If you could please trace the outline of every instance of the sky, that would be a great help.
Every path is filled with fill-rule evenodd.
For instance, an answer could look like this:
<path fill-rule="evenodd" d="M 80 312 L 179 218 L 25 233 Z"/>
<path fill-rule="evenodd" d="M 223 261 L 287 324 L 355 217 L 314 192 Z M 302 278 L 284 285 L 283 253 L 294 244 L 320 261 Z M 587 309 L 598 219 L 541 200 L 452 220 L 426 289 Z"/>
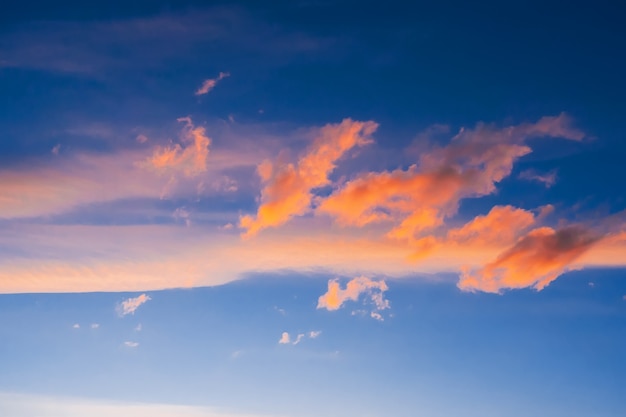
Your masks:
<path fill-rule="evenodd" d="M 626 100 L 626 31 L 621 18 L 625 10 L 614 2 L 433 2 L 315 1 L 27 1 L 10 1 L 0 16 L 0 415 L 12 417 L 136 416 L 143 417 L 283 417 L 626 416 L 626 164 Z"/>

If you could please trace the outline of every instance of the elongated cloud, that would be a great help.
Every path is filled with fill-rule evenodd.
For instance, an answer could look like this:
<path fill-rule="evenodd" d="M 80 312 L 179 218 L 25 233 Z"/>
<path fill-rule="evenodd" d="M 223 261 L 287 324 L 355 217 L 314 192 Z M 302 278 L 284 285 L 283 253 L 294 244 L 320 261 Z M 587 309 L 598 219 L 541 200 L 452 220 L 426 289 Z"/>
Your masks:
<path fill-rule="evenodd" d="M 384 310 L 389 308 L 389 304 L 388 300 L 384 299 L 384 293 L 388 288 L 384 280 L 378 281 L 363 276 L 352 279 L 348 282 L 345 289 L 341 288 L 339 281 L 335 279 L 328 282 L 328 289 L 326 293 L 319 297 L 317 308 L 322 309 L 324 308 L 330 311 L 337 310 L 347 301 L 356 301 L 362 296 L 368 299 L 374 306 L 376 310 Z"/>
<path fill-rule="evenodd" d="M 531 231 L 519 240 L 515 245 L 498 256 L 496 260 L 475 271 L 468 271 L 464 272 L 458 284 L 459 288 L 470 291 L 476 290 L 497 293 L 504 289 L 532 287 L 538 290 L 542 289 L 553 281 L 560 275 L 571 269 L 571 265 L 600 240 L 599 236 L 580 226 L 571 226 L 557 230 L 547 227 L 538 228 Z"/>
<path fill-rule="evenodd" d="M 546 188 L 550 188 L 552 186 L 556 183 L 557 176 L 555 170 L 542 174 L 538 173 L 533 170 L 526 170 L 519 173 L 519 178 L 531 181 L 536 181 L 542 183 Z"/>
<path fill-rule="evenodd" d="M 211 91 L 217 84 L 220 81 L 225 78 L 230 76 L 230 74 L 226 72 L 220 72 L 216 78 L 204 80 L 202 84 L 195 93 L 196 96 L 204 95 Z"/>
<path fill-rule="evenodd" d="M 511 246 L 522 232 L 534 224 L 536 220 L 535 216 L 532 212 L 510 206 L 495 206 L 485 215 L 479 215 L 461 227 L 448 230 L 445 236 L 439 237 L 432 235 L 415 240 L 412 245 L 416 249 L 410 258 L 414 260 L 419 260 L 429 255 L 436 250 L 442 252 L 462 246 L 470 246 L 482 248 L 495 247 L 501 248 Z"/>
<path fill-rule="evenodd" d="M 524 142 L 532 137 L 560 137 L 573 140 L 581 140 L 585 134 L 571 127 L 569 118 L 563 114 L 556 117 L 545 117 L 533 124 L 523 124 L 499 129 L 491 125 L 479 124 L 472 130 L 462 129 L 447 146 L 433 149 L 420 155 L 419 163 L 405 169 L 361 174 L 338 189 L 318 206 L 318 212 L 333 216 L 339 224 L 345 226 L 362 226 L 373 222 L 388 221 L 396 223 L 387 236 L 394 238 L 412 240 L 419 234 L 442 225 L 445 218 L 456 213 L 460 199 L 483 196 L 494 192 L 498 182 L 510 175 L 514 162 L 532 151 Z"/>
<path fill-rule="evenodd" d="M 371 142 L 370 136 L 379 126 L 373 121 L 361 122 L 345 119 L 340 124 L 328 124 L 320 129 L 316 138 L 303 156 L 295 164 L 266 161 L 258 167 L 258 172 L 264 185 L 261 195 L 261 203 L 256 216 L 243 216 L 240 220 L 240 227 L 246 230 L 242 236 L 247 237 L 253 236 L 263 229 L 284 224 L 292 217 L 305 214 L 311 207 L 313 197 L 312 190 L 330 184 L 328 176 L 335 169 L 336 163 L 346 152 L 357 146 L 362 146 Z"/>
<path fill-rule="evenodd" d="M 122 317 L 129 314 L 133 314 L 140 306 L 150 300 L 152 298 L 144 294 L 139 295 L 139 296 L 122 301 L 117 307 L 116 309 L 120 317 Z"/>
<path fill-rule="evenodd" d="M 139 343 L 134 341 L 125 341 L 124 344 L 124 346 L 131 348 L 135 348 L 139 346 Z"/>
<path fill-rule="evenodd" d="M 206 171 L 211 140 L 206 134 L 205 128 L 200 126 L 195 126 L 190 117 L 184 117 L 176 120 L 186 123 L 181 134 L 181 140 L 182 144 L 176 144 L 164 147 L 157 147 L 149 160 L 149 164 L 156 169 L 161 171 L 180 172 L 189 177 L 195 176 Z"/>

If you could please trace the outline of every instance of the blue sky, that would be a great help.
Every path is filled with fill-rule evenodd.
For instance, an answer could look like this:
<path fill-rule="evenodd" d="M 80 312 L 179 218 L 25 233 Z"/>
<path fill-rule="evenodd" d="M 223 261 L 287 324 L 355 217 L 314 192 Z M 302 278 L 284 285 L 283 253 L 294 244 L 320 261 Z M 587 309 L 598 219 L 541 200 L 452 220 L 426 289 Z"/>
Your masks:
<path fill-rule="evenodd" d="M 371 416 L 622 416 L 625 412 L 626 227 L 624 114 L 626 33 L 619 17 L 624 10 L 612 3 L 535 2 L 460 4 L 349 1 L 253 2 L 28 2 L 11 2 L 0 18 L 0 412 L 13 417 L 101 415 L 240 417 Z"/>

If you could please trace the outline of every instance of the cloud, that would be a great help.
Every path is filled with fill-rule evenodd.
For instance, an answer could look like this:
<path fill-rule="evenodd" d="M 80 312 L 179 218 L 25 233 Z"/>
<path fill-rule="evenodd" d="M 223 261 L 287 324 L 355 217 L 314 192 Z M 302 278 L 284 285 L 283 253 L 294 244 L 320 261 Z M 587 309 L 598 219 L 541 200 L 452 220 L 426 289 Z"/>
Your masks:
<path fill-rule="evenodd" d="M 52 148 L 51 153 L 56 156 L 57 154 L 58 156 L 61 148 L 61 146 L 59 143 Z"/>
<path fill-rule="evenodd" d="M 196 127 L 188 116 L 176 120 L 186 123 L 180 135 L 181 143 L 156 148 L 152 156 L 148 159 L 148 164 L 158 171 L 163 172 L 175 173 L 180 172 L 189 177 L 197 176 L 207 170 L 207 163 L 211 139 L 206 135 L 206 131 L 204 127 Z"/>
<path fill-rule="evenodd" d="M 207 94 L 209 92 L 216 86 L 218 82 L 225 78 L 231 75 L 227 72 L 220 72 L 216 78 L 204 80 L 202 84 L 195 93 L 196 96 L 203 95 Z"/>
<path fill-rule="evenodd" d="M 542 290 L 559 276 L 572 268 L 572 264 L 595 245 L 602 238 L 593 232 L 581 226 L 569 226 L 556 230 L 546 226 L 532 230 L 520 239 L 510 248 L 499 255 L 496 259 L 477 270 L 468 270 L 464 271 L 458 284 L 459 289 L 469 291 L 481 290 L 479 291 L 497 293 L 504 289 L 532 287 L 538 290 Z"/>
<path fill-rule="evenodd" d="M 151 403 L 116 401 L 96 399 L 48 396 L 33 394 L 21 394 L 0 392 L 0 410 L 5 415 L 15 417 L 19 416 L 56 417 L 108 417 L 116 415 L 138 417 L 253 417 L 253 415 L 236 413 L 219 408 L 212 408 L 200 406 Z"/>
<path fill-rule="evenodd" d="M 324 308 L 330 311 L 337 310 L 347 301 L 357 301 L 362 295 L 372 303 L 378 317 L 371 316 L 377 318 L 381 316 L 376 312 L 390 308 L 388 300 L 384 299 L 384 294 L 388 289 L 384 280 L 376 281 L 363 276 L 352 279 L 348 282 L 345 289 L 342 289 L 338 280 L 336 279 L 328 281 L 328 289 L 326 293 L 319 297 L 317 308 L 320 309 Z"/>
<path fill-rule="evenodd" d="M 100 324 L 98 323 L 92 323 L 90 327 L 93 329 L 98 329 L 100 326 Z"/>
<path fill-rule="evenodd" d="M 135 332 L 139 332 L 142 331 L 142 325 L 140 322 L 134 329 Z"/>
<path fill-rule="evenodd" d="M 287 344 L 291 343 L 291 340 L 288 332 L 283 332 L 280 339 L 278 343 L 281 344 Z"/>
<path fill-rule="evenodd" d="M 313 142 L 302 157 L 296 163 L 264 161 L 258 168 L 258 173 L 264 186 L 261 195 L 261 204 L 258 209 L 256 217 L 247 215 L 240 218 L 240 227 L 245 230 L 243 237 L 251 237 L 266 228 L 279 226 L 285 223 L 295 216 L 303 215 L 310 210 L 313 197 L 312 190 L 318 188 L 330 185 L 329 175 L 336 168 L 336 163 L 346 152 L 355 147 L 365 145 L 371 142 L 370 135 L 377 129 L 378 125 L 372 121 L 360 122 L 345 118 L 340 124 L 329 124 L 319 129 Z"/>
<path fill-rule="evenodd" d="M 295 345 L 299 344 L 305 336 L 305 334 L 301 334 L 303 333 L 299 334 L 298 334 L 292 344 Z"/>
<path fill-rule="evenodd" d="M 584 136 L 583 132 L 570 127 L 570 120 L 565 114 L 554 117 L 545 117 L 533 124 L 523 124 L 501 128 L 480 123 L 473 129 L 461 129 L 447 146 L 434 148 L 421 153 L 418 164 L 411 165 L 408 169 L 363 173 L 336 190 L 319 204 L 318 212 L 332 216 L 342 226 L 362 226 L 377 222 L 390 222 L 396 225 L 387 234 L 392 238 L 411 240 L 426 231 L 434 229 L 444 224 L 444 219 L 456 213 L 460 199 L 487 195 L 496 191 L 496 184 L 511 174 L 514 161 L 532 151 L 524 142 L 535 137 L 561 137 L 573 140 L 581 140 Z"/>
<path fill-rule="evenodd" d="M 138 342 L 130 341 L 125 341 L 124 344 L 124 346 L 131 348 L 135 348 L 139 346 L 139 344 Z"/>
<path fill-rule="evenodd" d="M 122 317 L 129 314 L 133 314 L 140 306 L 150 300 L 152 298 L 144 294 L 139 295 L 139 296 L 122 301 L 116 308 L 119 316 Z"/>
<path fill-rule="evenodd" d="M 556 170 L 553 170 L 544 174 L 540 174 L 533 170 L 529 169 L 521 172 L 518 177 L 518 178 L 527 180 L 532 181 L 536 181 L 544 184 L 546 188 L 549 188 L 555 184 L 557 177 Z"/>
<path fill-rule="evenodd" d="M 533 225 L 536 221 L 535 215 L 530 211 L 510 206 L 495 206 L 485 215 L 480 215 L 458 228 L 449 229 L 443 237 L 431 235 L 415 240 L 413 244 L 415 251 L 411 256 L 411 260 L 420 260 L 436 251 L 445 252 L 453 247 L 466 246 L 471 246 L 483 248 L 490 247 L 502 248 L 511 245 L 519 236 L 521 232 Z M 542 208 L 540 212 L 545 212 L 546 208 Z"/>
<path fill-rule="evenodd" d="M 278 343 L 281 344 L 290 344 L 295 346 L 302 342 L 306 338 L 315 339 L 323 332 L 319 331 L 311 331 L 307 333 L 300 333 L 295 336 L 295 338 L 291 338 L 288 332 L 283 332 L 280 339 Z"/>
<path fill-rule="evenodd" d="M 79 327 L 81 326 L 77 323 L 73 325 L 72 328 L 77 329 L 81 328 Z"/>

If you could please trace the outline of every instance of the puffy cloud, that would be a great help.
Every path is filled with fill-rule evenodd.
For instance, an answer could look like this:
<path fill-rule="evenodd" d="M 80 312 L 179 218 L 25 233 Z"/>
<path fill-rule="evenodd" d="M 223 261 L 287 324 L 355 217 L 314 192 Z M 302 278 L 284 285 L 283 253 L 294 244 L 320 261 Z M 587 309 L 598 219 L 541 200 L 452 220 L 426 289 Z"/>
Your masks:
<path fill-rule="evenodd" d="M 243 216 L 240 220 L 240 227 L 245 229 L 244 237 L 253 236 L 263 229 L 284 224 L 292 217 L 305 214 L 311 207 L 313 197 L 312 190 L 330 184 L 329 175 L 335 169 L 336 163 L 346 152 L 355 147 L 371 143 L 370 135 L 377 129 L 378 125 L 372 121 L 362 122 L 345 119 L 340 124 L 329 124 L 319 129 L 317 136 L 304 155 L 295 163 L 286 163 L 266 161 L 259 165 L 258 172 L 264 185 L 261 195 L 261 203 L 256 216 Z"/>
<path fill-rule="evenodd" d="M 120 317 L 130 314 L 134 314 L 135 311 L 143 304 L 152 299 L 146 294 L 139 295 L 139 296 L 122 301 L 116 308 L 116 310 Z"/>
<path fill-rule="evenodd" d="M 173 145 L 162 147 L 157 147 L 152 156 L 148 161 L 149 165 L 159 171 L 166 172 L 182 172 L 186 176 L 191 177 L 199 175 L 207 170 L 207 163 L 211 139 L 207 136 L 205 128 L 200 126 L 196 127 L 189 117 L 178 118 L 178 121 L 186 123 L 180 136 L 181 142 Z"/>
<path fill-rule="evenodd" d="M 384 293 L 388 288 L 384 280 L 377 281 L 363 276 L 354 278 L 347 283 L 345 289 L 342 289 L 338 279 L 328 280 L 328 288 L 326 293 L 319 297 L 317 308 L 320 309 L 324 308 L 330 311 L 337 310 L 347 301 L 357 301 L 363 294 L 373 304 L 376 311 L 384 310 L 390 308 L 388 300 L 384 299 Z"/>
<path fill-rule="evenodd" d="M 582 132 L 571 127 L 569 118 L 562 114 L 556 117 L 545 117 L 533 124 L 528 123 L 499 129 L 492 125 L 479 124 L 473 129 L 461 129 L 447 146 L 435 148 L 420 154 L 419 163 L 406 168 L 389 171 L 364 173 L 349 181 L 320 203 L 317 211 L 332 216 L 342 226 L 363 226 L 372 222 L 389 221 L 396 223 L 395 227 L 389 232 L 388 237 L 412 240 L 419 234 L 442 225 L 445 218 L 457 212 L 460 199 L 483 196 L 494 192 L 498 182 L 510 175 L 514 162 L 532 151 L 524 142 L 532 137 L 560 137 L 573 140 L 580 140 L 585 136 Z"/>
<path fill-rule="evenodd" d="M 497 293 L 504 289 L 532 287 L 538 290 L 542 289 L 553 281 L 560 275 L 572 268 L 572 264 L 602 238 L 588 229 L 578 226 L 570 226 L 557 230 L 547 227 L 543 227 L 532 230 L 516 242 L 512 247 L 505 251 L 492 262 L 475 271 L 465 270 L 457 286 L 463 290 L 473 291 L 478 290 L 488 292 Z"/>
<path fill-rule="evenodd" d="M 195 93 L 196 96 L 203 95 L 207 94 L 209 92 L 216 86 L 218 82 L 225 78 L 230 76 L 230 74 L 226 72 L 220 72 L 216 78 L 204 80 L 202 84 Z"/>
<path fill-rule="evenodd" d="M 281 337 L 278 342 L 280 344 L 287 344 L 291 343 L 291 340 L 288 332 L 283 332 L 281 335 Z"/>
<path fill-rule="evenodd" d="M 536 181 L 544 184 L 546 188 L 550 188 L 552 186 L 556 183 L 557 175 L 555 170 L 553 170 L 544 174 L 537 173 L 536 171 L 530 169 L 521 172 L 518 177 L 521 179 L 532 181 Z"/>

